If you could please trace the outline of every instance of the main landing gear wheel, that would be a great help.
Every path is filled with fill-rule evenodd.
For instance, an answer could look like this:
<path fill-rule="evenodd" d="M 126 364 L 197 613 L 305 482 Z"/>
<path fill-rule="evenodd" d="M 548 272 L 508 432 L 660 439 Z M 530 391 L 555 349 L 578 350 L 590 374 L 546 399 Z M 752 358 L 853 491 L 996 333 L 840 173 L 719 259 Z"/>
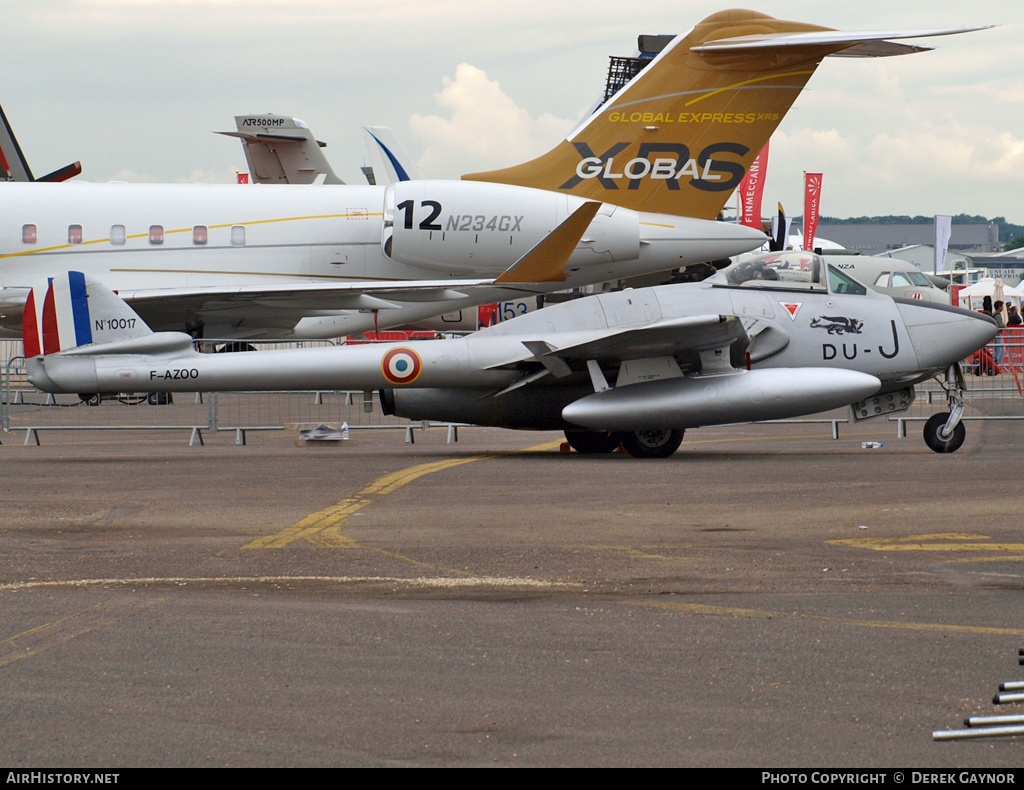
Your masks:
<path fill-rule="evenodd" d="M 684 434 L 684 430 L 654 430 L 650 431 L 624 432 L 619 435 L 622 444 L 629 454 L 638 458 L 666 458 L 674 454 L 682 442 Z"/>
<path fill-rule="evenodd" d="M 614 452 L 621 442 L 621 438 L 619 434 L 602 431 L 578 430 L 565 430 L 564 435 L 571 448 L 582 454 L 600 454 Z"/>
<path fill-rule="evenodd" d="M 944 435 L 944 429 L 950 413 L 937 413 L 929 418 L 925 424 L 923 432 L 925 441 L 928 447 L 938 453 L 953 453 L 963 444 L 966 434 L 966 429 L 963 422 L 958 422 L 948 435 Z"/>

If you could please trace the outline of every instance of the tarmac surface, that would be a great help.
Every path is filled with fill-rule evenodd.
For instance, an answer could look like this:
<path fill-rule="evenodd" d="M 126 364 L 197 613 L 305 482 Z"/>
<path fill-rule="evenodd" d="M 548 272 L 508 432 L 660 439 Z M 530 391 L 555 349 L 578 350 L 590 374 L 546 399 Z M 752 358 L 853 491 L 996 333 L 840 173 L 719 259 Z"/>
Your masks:
<path fill-rule="evenodd" d="M 22 433 L 0 435 L 0 719 L 0 764 L 9 768 L 173 766 L 507 766 L 1016 767 L 1022 765 L 1021 737 L 938 742 L 932 732 L 962 728 L 964 717 L 1021 713 L 1020 705 L 993 705 L 999 683 L 1024 679 L 1016 654 L 1024 642 L 1024 555 L 1020 462 L 1024 423 L 971 423 L 961 451 L 939 456 L 884 422 L 850 428 L 836 441 L 822 425 L 758 425 L 691 431 L 677 455 L 661 461 L 559 453 L 560 435 L 463 428 L 456 444 L 446 444 L 444 429 L 422 433 L 408 446 L 399 432 L 361 432 L 345 446 L 296 446 L 294 433 L 249 433 L 246 447 L 226 433 L 189 448 L 186 433 L 43 432 L 41 446 L 22 446 Z"/>

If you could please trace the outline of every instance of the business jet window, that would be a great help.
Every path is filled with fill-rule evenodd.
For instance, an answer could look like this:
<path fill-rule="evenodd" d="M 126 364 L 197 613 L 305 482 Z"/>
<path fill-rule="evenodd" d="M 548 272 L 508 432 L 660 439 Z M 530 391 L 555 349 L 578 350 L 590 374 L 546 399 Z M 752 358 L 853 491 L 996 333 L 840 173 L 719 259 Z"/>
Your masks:
<path fill-rule="evenodd" d="M 739 261 L 722 270 L 712 277 L 710 281 L 746 287 L 824 291 L 826 286 L 822 279 L 824 264 L 820 256 L 812 252 L 794 251 L 783 251 L 759 255 Z"/>
<path fill-rule="evenodd" d="M 919 272 L 909 272 L 894 272 L 892 281 L 893 287 L 931 287 L 931 283 L 923 273 Z"/>
<path fill-rule="evenodd" d="M 22 242 L 26 244 L 36 244 L 38 239 L 37 234 L 37 226 L 34 224 L 25 224 L 22 229 Z"/>
<path fill-rule="evenodd" d="M 112 225 L 110 233 L 110 243 L 113 245 L 120 246 L 126 244 L 126 233 L 125 226 L 121 225 Z"/>
<path fill-rule="evenodd" d="M 81 225 L 73 224 L 75 225 L 69 225 L 68 230 L 68 243 L 74 245 L 81 244 L 83 239 L 83 231 Z"/>
<path fill-rule="evenodd" d="M 164 229 L 162 225 L 152 225 L 149 229 L 149 242 L 152 244 L 163 244 L 164 240 Z"/>
<path fill-rule="evenodd" d="M 874 285 L 878 287 L 889 287 L 890 272 L 883 272 L 875 281 Z"/>
<path fill-rule="evenodd" d="M 231 244 L 234 246 L 243 246 L 246 242 L 246 235 L 245 226 L 236 225 L 231 227 Z"/>
<path fill-rule="evenodd" d="M 208 230 L 207 226 L 198 225 L 193 228 L 193 243 L 197 245 L 204 245 L 208 243 Z"/>

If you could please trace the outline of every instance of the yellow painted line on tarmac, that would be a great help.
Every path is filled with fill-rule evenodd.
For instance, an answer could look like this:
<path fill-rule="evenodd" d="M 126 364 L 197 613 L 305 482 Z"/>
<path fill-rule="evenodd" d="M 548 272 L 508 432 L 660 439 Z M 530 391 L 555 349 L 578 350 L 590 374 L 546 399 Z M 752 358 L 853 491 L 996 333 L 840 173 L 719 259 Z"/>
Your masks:
<path fill-rule="evenodd" d="M 86 610 L 68 615 L 8 637 L 0 637 L 0 669 L 17 661 L 32 657 L 50 649 L 63 645 L 78 637 L 99 629 L 109 628 L 119 617 L 122 610 L 139 606 L 138 602 L 134 600 L 127 604 L 101 604 Z M 1 590 L 25 589 L 34 586 L 54 586 L 65 583 L 14 582 L 0 585 Z M 146 601 L 140 605 L 149 606 L 165 600 L 161 597 Z"/>
<path fill-rule="evenodd" d="M 850 618 L 840 618 L 787 611 L 764 610 L 697 604 L 649 601 L 639 601 L 641 605 L 689 616 L 700 615 L 741 618 L 776 619 L 801 619 L 857 627 L 902 630 L 920 632 L 936 632 L 974 634 L 979 635 L 1024 636 L 1024 628 L 1006 628 L 971 626 L 951 624 L 873 620 L 862 620 Z M 630 604 L 636 604 L 636 600 L 630 600 Z"/>
<path fill-rule="evenodd" d="M 1024 555 L 1024 543 L 1007 543 L 983 542 L 992 540 L 989 536 L 970 533 L 935 533 L 893 538 L 861 538 L 826 541 L 825 543 L 885 552 L 906 551 L 954 552 L 1007 552 Z M 1004 556 L 998 559 L 1008 559 Z"/>
<path fill-rule="evenodd" d="M 95 623 L 70 629 L 65 627 L 72 618 L 63 618 L 57 621 L 40 626 L 4 639 L 0 643 L 0 667 L 4 667 L 16 661 L 31 657 L 45 650 L 65 643 L 76 637 L 89 632 L 100 625 L 106 625 L 106 623 Z"/>
<path fill-rule="evenodd" d="M 207 584 L 224 585 L 257 584 L 289 587 L 307 583 L 324 583 L 340 585 L 386 585 L 390 588 L 431 589 L 462 589 L 476 587 L 494 588 L 560 590 L 578 588 L 580 583 L 560 581 L 548 581 L 526 577 L 460 576 L 400 577 L 388 576 L 247 576 L 225 577 L 149 577 L 42 580 L 0 583 L 0 592 L 40 589 L 78 589 L 92 587 L 181 587 Z M 89 610 L 69 615 L 10 636 L 0 638 L 0 669 L 67 643 L 76 638 L 96 630 L 108 628 L 115 623 L 125 606 L 103 604 Z M 131 600 L 130 607 L 158 605 L 167 599 L 162 595 L 140 602 L 136 599 Z"/>
<path fill-rule="evenodd" d="M 382 476 L 358 492 L 343 499 L 331 506 L 316 512 L 275 534 L 256 539 L 242 548 L 251 549 L 282 548 L 298 540 L 304 540 L 318 547 L 329 548 L 344 548 L 358 545 L 353 539 L 342 534 L 341 528 L 348 517 L 375 502 L 377 498 L 385 496 L 423 476 L 473 462 L 510 455 L 545 451 L 559 447 L 562 441 L 554 441 L 516 451 L 496 452 L 417 465 Z"/>
<path fill-rule="evenodd" d="M 602 551 L 614 552 L 633 559 L 640 559 L 663 560 L 675 562 L 688 559 L 694 562 L 693 558 L 689 558 L 661 553 L 652 553 L 646 550 L 647 547 L 639 546 L 596 544 L 588 544 L 581 547 L 583 550 Z M 693 549 L 695 544 L 679 544 L 674 546 L 666 546 L 660 545 L 656 548 L 665 549 L 671 549 L 679 551 Z"/>

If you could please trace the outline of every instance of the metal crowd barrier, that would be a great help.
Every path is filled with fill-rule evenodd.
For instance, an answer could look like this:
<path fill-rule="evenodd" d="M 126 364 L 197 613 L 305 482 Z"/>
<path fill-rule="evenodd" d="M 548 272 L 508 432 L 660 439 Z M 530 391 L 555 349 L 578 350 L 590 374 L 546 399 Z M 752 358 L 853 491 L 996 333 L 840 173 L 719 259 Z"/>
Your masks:
<path fill-rule="evenodd" d="M 189 431 L 189 444 L 202 443 L 204 434 L 234 431 L 236 444 L 245 444 L 247 432 L 312 428 L 322 424 L 337 427 L 347 423 L 350 430 L 404 430 L 406 442 L 414 442 L 414 429 L 448 428 L 448 442 L 457 441 L 457 424 L 416 422 L 383 415 L 372 394 L 360 392 L 286 392 L 178 393 L 173 396 L 123 394 L 94 403 L 84 402 L 76 395 L 48 395 L 32 388 L 26 381 L 20 341 L 0 341 L 0 359 L 6 360 L 0 373 L 0 426 L 4 433 L 25 430 L 25 444 L 38 443 L 41 430 L 168 430 Z M 965 361 L 967 402 L 963 420 L 1024 420 L 1024 327 L 1004 330 L 998 340 Z M 896 436 L 906 437 L 908 425 L 949 409 L 944 391 L 935 380 L 917 386 L 917 397 L 910 409 L 887 418 L 896 424 Z M 839 418 L 835 413 L 772 422 L 830 424 L 834 440 L 839 438 L 840 426 L 853 422 L 848 415 Z M 291 342 L 279 341 L 251 343 L 261 348 L 304 347 L 327 345 L 328 341 Z"/>
<path fill-rule="evenodd" d="M 373 393 L 337 391 L 142 394 L 122 393 L 84 400 L 77 395 L 47 395 L 30 386 L 26 379 L 20 341 L 1 341 L 6 360 L 0 373 L 0 427 L 5 435 L 15 431 L 25 431 L 24 444 L 39 444 L 41 432 L 57 431 L 164 430 L 189 432 L 189 445 L 204 444 L 204 435 L 234 431 L 236 444 L 245 445 L 247 433 L 255 431 L 302 431 L 325 425 L 337 428 L 347 424 L 350 431 L 381 430 L 404 431 L 406 443 L 415 443 L 415 432 L 442 427 L 448 430 L 448 443 L 457 441 L 459 424 L 409 421 L 405 419 L 383 415 Z M 333 345 L 327 341 L 292 342 L 270 341 L 251 344 L 263 348 L 293 348 Z"/>

